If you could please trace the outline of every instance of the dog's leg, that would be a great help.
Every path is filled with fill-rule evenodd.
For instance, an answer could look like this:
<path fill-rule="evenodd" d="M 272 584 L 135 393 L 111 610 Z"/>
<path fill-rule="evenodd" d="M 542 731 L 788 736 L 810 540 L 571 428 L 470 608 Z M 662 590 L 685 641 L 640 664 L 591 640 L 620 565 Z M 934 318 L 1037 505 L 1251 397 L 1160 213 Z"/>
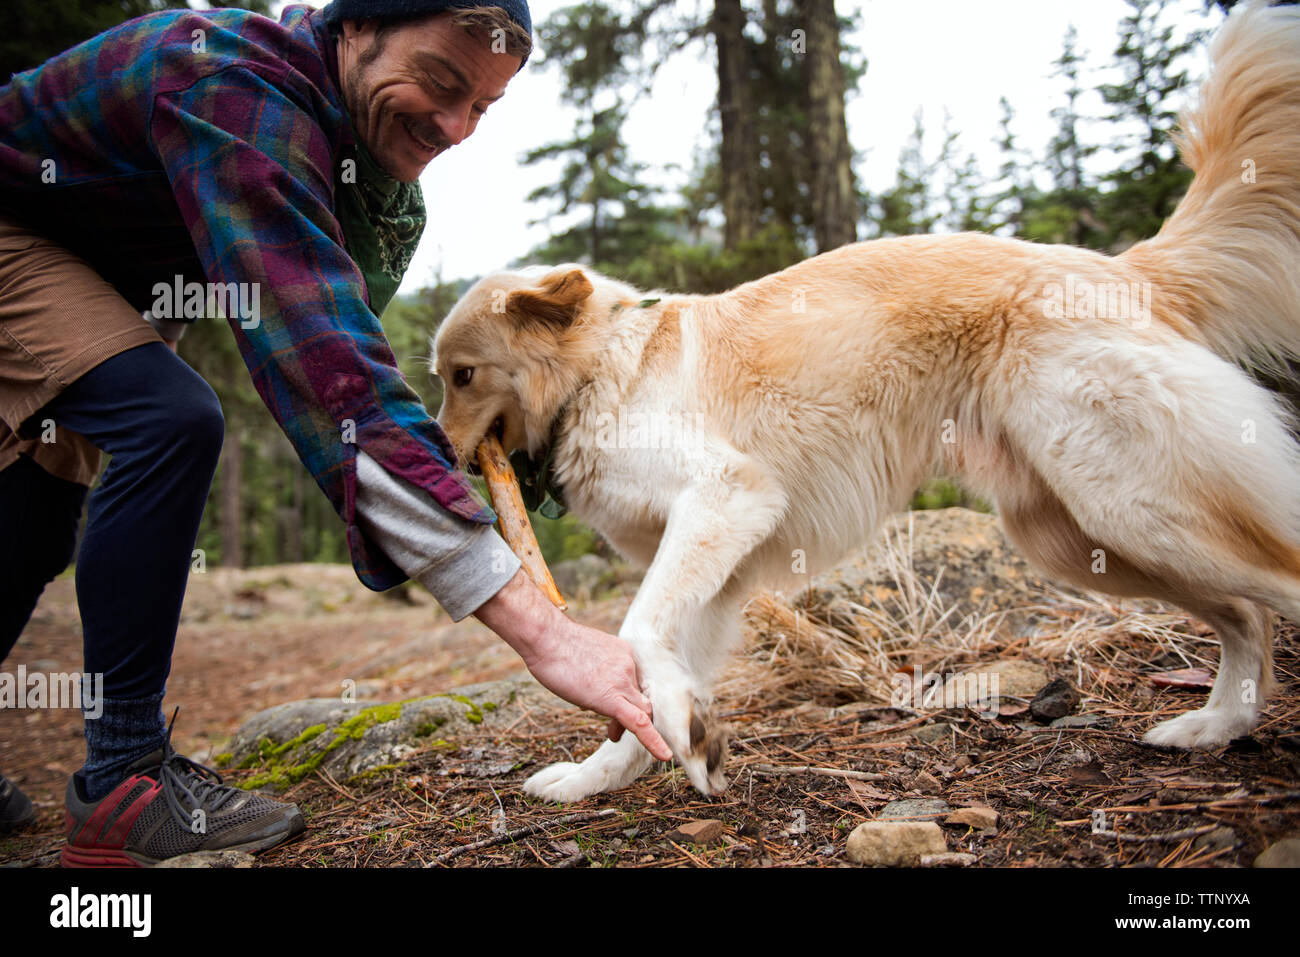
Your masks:
<path fill-rule="evenodd" d="M 626 787 L 649 768 L 654 759 L 632 733 L 625 731 L 618 742 L 605 740 L 596 751 L 581 763 L 563 762 L 552 764 L 529 777 L 524 784 L 524 790 L 529 795 L 549 801 L 569 802 L 579 800 L 589 795 Z"/>
<path fill-rule="evenodd" d="M 1219 673 L 1206 707 L 1158 726 L 1146 736 L 1151 743 L 1200 748 L 1218 747 L 1253 728 L 1261 700 L 1271 686 L 1272 609 L 1292 617 L 1300 608 L 1300 448 L 1286 429 L 1287 419 L 1275 398 L 1240 370 L 1193 343 L 1119 338 L 1072 340 L 1058 361 L 1043 359 L 1020 387 L 1002 419 L 1007 489 L 998 499 L 1009 533 L 1050 572 L 1083 587 L 1114 594 L 1152 597 L 1172 602 L 1203 618 L 1216 629 L 1223 648 Z"/>
<path fill-rule="evenodd" d="M 685 489 L 674 503 L 656 554 L 619 633 L 632 643 L 644 691 L 652 701 L 654 722 L 697 789 L 707 795 L 724 789 L 725 731 L 710 712 L 713 674 L 738 635 L 738 586 L 730 580 L 739 563 L 773 531 L 785 510 L 785 495 L 757 464 L 730 451 L 712 469 L 700 469 L 709 477 Z M 649 766 L 651 758 L 629 733 L 617 744 L 606 743 L 581 764 L 552 765 L 530 778 L 524 787 L 529 793 L 555 800 L 572 800 L 628 784 Z"/>
<path fill-rule="evenodd" d="M 1191 748 L 1217 748 L 1250 731 L 1257 721 L 1260 704 L 1273 689 L 1272 660 L 1273 619 L 1270 610 L 1245 598 L 1230 596 L 1204 598 L 1203 587 L 1188 584 L 1185 576 L 1196 568 L 1158 570 L 1159 566 L 1130 543 L 1124 552 L 1085 533 L 1063 504 L 1036 474 L 1018 476 L 1026 485 L 1002 513 L 1007 533 L 1033 562 L 1052 575 L 1084 589 L 1129 596 L 1157 598 L 1180 606 L 1215 628 L 1222 650 L 1220 666 L 1209 700 L 1203 708 L 1166 721 L 1147 732 L 1143 739 L 1150 744 Z"/>
<path fill-rule="evenodd" d="M 1208 702 L 1201 708 L 1162 722 L 1144 735 L 1143 740 L 1150 744 L 1173 747 L 1215 749 L 1250 732 L 1257 723 L 1260 703 L 1272 689 L 1272 615 L 1268 610 L 1250 601 L 1238 599 L 1227 603 L 1200 606 L 1185 601 L 1183 605 L 1216 630 L 1221 646 L 1221 658 L 1218 671 Z"/>
<path fill-rule="evenodd" d="M 579 800 L 587 796 L 628 786 L 651 766 L 653 759 L 632 734 L 625 732 L 618 742 L 604 741 L 595 752 L 580 763 L 564 762 L 553 764 L 532 775 L 524 784 L 525 793 L 546 800 L 565 802 Z M 703 758 L 707 780 L 712 792 L 722 791 L 726 782 L 722 775 L 726 749 L 726 728 L 715 720 L 706 700 L 697 697 L 694 689 L 708 683 L 683 681 L 671 686 L 647 678 L 645 665 L 641 665 L 643 685 L 654 706 L 654 721 L 661 731 L 668 726 L 685 725 L 688 751 L 679 748 L 679 742 L 670 740 L 675 754 Z M 725 647 L 728 633 L 739 631 L 738 603 L 720 597 L 686 623 L 678 642 L 688 645 L 711 641 Z M 683 640 L 691 632 L 693 641 Z"/>

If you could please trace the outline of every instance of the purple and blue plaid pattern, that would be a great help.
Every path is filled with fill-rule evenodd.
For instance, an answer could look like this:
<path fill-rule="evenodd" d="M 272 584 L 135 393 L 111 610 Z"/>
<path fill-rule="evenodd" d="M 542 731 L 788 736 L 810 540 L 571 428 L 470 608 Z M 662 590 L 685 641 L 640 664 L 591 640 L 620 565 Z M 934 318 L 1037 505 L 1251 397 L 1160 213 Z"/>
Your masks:
<path fill-rule="evenodd" d="M 319 14 L 304 5 L 286 8 L 279 22 L 240 10 L 174 11 L 140 17 L 79 45 L 0 87 L 0 211 L 61 243 L 85 259 L 142 312 L 154 301 L 153 286 L 177 276 L 208 283 L 258 284 L 261 311 L 257 324 L 227 316 L 257 391 L 343 520 L 357 576 L 371 588 L 387 588 L 407 577 L 360 530 L 355 521 L 355 454 L 361 448 L 392 473 L 417 484 L 450 512 L 480 524 L 496 518 L 457 467 L 449 442 L 399 371 L 333 212 L 342 155 L 353 143 L 353 131 L 336 82 L 332 42 Z"/>

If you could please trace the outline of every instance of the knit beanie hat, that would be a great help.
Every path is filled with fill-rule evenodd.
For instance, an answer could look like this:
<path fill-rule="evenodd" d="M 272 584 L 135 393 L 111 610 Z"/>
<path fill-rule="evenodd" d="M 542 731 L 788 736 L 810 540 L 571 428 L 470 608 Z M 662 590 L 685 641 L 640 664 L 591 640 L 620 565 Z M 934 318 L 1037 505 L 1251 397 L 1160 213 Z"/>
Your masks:
<path fill-rule="evenodd" d="M 406 18 L 430 15 L 449 9 L 464 9 L 495 6 L 504 9 L 509 17 L 531 35 L 531 20 L 527 0 L 334 0 L 323 9 L 325 22 L 332 27 L 345 20 L 381 20 Z"/>
<path fill-rule="evenodd" d="M 481 7 L 499 7 L 531 36 L 531 15 L 526 0 L 334 0 L 322 9 L 325 23 L 333 30 L 344 20 L 385 20 L 402 19 L 426 16 L 452 9 L 469 9 Z M 527 59 L 526 55 L 521 63 L 520 70 Z"/>

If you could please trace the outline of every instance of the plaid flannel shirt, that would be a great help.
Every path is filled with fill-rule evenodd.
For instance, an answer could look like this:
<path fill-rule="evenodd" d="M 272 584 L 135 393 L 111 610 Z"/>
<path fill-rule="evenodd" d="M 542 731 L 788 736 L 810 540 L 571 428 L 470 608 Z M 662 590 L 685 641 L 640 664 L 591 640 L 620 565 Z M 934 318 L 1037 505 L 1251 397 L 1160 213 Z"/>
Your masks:
<path fill-rule="evenodd" d="M 142 313 L 154 300 L 154 285 L 183 275 L 186 282 L 257 284 L 261 320 L 254 325 L 233 313 L 227 317 L 257 391 L 344 522 L 353 563 L 361 582 L 378 590 L 407 578 L 362 532 L 356 521 L 355 455 L 360 448 L 390 472 L 425 490 L 447 511 L 477 523 L 490 524 L 496 517 L 467 481 L 446 438 L 400 373 L 333 212 L 340 166 L 355 137 L 337 85 L 333 44 L 318 11 L 292 5 L 278 22 L 240 9 L 162 12 L 131 20 L 16 77 L 0 90 L 0 210 L 81 255 Z"/>

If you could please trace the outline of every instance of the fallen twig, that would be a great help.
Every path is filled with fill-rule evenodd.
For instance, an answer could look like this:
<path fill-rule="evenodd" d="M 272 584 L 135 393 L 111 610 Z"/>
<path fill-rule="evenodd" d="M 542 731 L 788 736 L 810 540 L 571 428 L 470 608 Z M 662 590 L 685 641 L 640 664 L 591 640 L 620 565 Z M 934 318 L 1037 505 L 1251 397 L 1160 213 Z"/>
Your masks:
<path fill-rule="evenodd" d="M 454 848 L 437 856 L 429 866 L 448 861 L 469 852 L 509 842 L 552 827 L 617 814 L 616 810 L 611 808 L 598 811 L 576 813 L 538 822 L 515 829 L 505 833 Z"/>
<path fill-rule="evenodd" d="M 886 780 L 889 776 L 884 774 L 840 769 L 808 766 L 775 766 L 763 764 L 753 764 L 745 766 L 751 770 L 760 773 L 777 775 L 796 774 L 818 774 L 831 777 L 865 781 L 879 781 Z"/>

